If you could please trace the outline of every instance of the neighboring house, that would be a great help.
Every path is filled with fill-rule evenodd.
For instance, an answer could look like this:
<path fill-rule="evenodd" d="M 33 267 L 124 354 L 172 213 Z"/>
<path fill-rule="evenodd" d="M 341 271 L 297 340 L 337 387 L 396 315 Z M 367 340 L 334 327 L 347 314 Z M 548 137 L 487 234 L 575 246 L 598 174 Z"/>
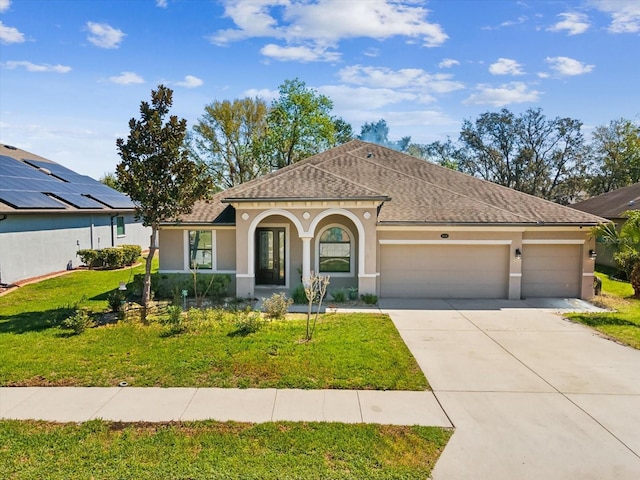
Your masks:
<path fill-rule="evenodd" d="M 592 297 L 594 263 L 589 254 L 595 245 L 589 236 L 590 228 L 605 219 L 537 198 L 373 144 L 355 140 L 214 196 L 210 201 L 197 203 L 192 213 L 177 221 L 163 224 L 160 231 L 160 272 L 186 272 L 196 263 L 200 272 L 230 273 L 238 297 L 259 296 L 262 287 L 292 289 L 313 271 L 331 276 L 329 291 L 351 287 L 383 297 L 426 298 L 467 298 Z"/>
<path fill-rule="evenodd" d="M 626 220 L 622 215 L 623 212 L 630 210 L 636 210 L 640 208 L 640 182 L 635 184 L 602 194 L 569 206 L 578 210 L 603 217 L 615 223 L 619 230 Z M 606 249 L 604 245 L 600 243 L 596 243 L 597 263 L 604 265 L 615 267 L 616 263 L 613 259 L 610 251 Z"/>
<path fill-rule="evenodd" d="M 0 145 L 0 283 L 10 284 L 29 278 L 76 267 L 80 262 L 76 254 L 77 250 L 92 248 L 97 249 L 124 244 L 136 244 L 147 250 L 149 246 L 150 230 L 134 219 L 134 206 L 129 197 L 87 176 L 80 175 L 52 161 L 11 146 Z"/>

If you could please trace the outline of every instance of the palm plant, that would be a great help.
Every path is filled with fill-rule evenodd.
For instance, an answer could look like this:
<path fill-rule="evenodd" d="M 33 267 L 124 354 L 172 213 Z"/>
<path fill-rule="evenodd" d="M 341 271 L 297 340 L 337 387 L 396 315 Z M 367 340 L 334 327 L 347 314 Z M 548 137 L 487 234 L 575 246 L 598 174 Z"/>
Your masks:
<path fill-rule="evenodd" d="M 604 243 L 605 247 L 612 251 L 613 257 L 620 269 L 626 272 L 634 291 L 634 296 L 640 299 L 640 210 L 628 210 L 621 215 L 627 219 L 619 231 L 614 223 L 602 224 L 594 228 L 593 233 Z"/>

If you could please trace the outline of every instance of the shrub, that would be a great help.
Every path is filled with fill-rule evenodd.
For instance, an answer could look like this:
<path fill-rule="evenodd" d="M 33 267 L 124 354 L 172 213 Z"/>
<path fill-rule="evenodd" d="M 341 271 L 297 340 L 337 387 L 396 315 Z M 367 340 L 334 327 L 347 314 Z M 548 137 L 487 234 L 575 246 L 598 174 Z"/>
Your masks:
<path fill-rule="evenodd" d="M 184 327 L 183 322 L 183 312 L 181 307 L 177 305 L 171 305 L 167 307 L 167 315 L 164 315 L 159 319 L 162 324 L 169 327 L 169 331 L 175 333 L 183 331 Z"/>
<path fill-rule="evenodd" d="M 364 304 L 373 305 L 377 304 L 378 299 L 377 295 L 368 293 L 366 294 L 361 294 L 361 299 L 366 303 Z"/>
<path fill-rule="evenodd" d="M 263 327 L 265 323 L 261 316 L 259 311 L 254 311 L 251 307 L 247 307 L 245 310 L 237 311 L 234 316 L 234 322 L 236 330 L 233 334 L 245 336 L 251 333 L 255 333 Z"/>
<path fill-rule="evenodd" d="M 107 268 L 120 268 L 125 265 L 124 260 L 124 252 L 121 248 L 117 247 L 108 247 L 99 251 L 99 254 L 102 261 L 103 266 Z"/>
<path fill-rule="evenodd" d="M 116 289 L 109 293 L 107 299 L 109 307 L 111 312 L 117 312 L 121 311 L 124 303 L 126 299 L 126 296 L 124 292 L 119 290 L 120 289 Z"/>
<path fill-rule="evenodd" d="M 81 262 L 89 268 L 94 268 L 101 265 L 98 265 L 100 255 L 98 250 L 88 249 L 82 249 L 77 252 L 77 254 L 80 258 Z"/>
<path fill-rule="evenodd" d="M 348 295 L 350 300 L 357 300 L 358 298 L 358 288 L 356 287 L 350 287 L 348 290 Z"/>
<path fill-rule="evenodd" d="M 152 290 L 156 298 L 161 299 L 172 299 L 177 296 L 181 297 L 182 290 L 187 290 L 188 296 L 193 298 L 195 294 L 193 276 L 191 273 L 178 273 L 164 274 L 152 274 Z M 207 297 L 215 301 L 219 301 L 228 295 L 228 287 L 231 281 L 230 275 L 224 274 L 206 274 L 198 273 L 196 283 L 198 293 L 206 292 L 208 287 Z M 144 278 L 144 274 L 137 274 L 134 278 L 134 282 L 136 290 L 141 290 Z M 208 283 L 213 281 L 210 287 Z"/>
<path fill-rule="evenodd" d="M 307 299 L 304 287 L 301 283 L 292 291 L 291 296 L 295 304 L 306 304 L 308 300 Z"/>
<path fill-rule="evenodd" d="M 82 333 L 88 328 L 92 327 L 94 323 L 92 319 L 86 309 L 82 308 L 77 308 L 75 313 L 67 318 L 61 323 L 64 328 L 71 329 L 76 335 Z"/>
<path fill-rule="evenodd" d="M 345 302 L 346 300 L 346 294 L 344 290 L 338 290 L 330 293 L 332 297 L 335 302 Z"/>
<path fill-rule="evenodd" d="M 274 293 L 271 297 L 263 300 L 263 310 L 268 318 L 276 319 L 280 319 L 284 318 L 289 308 L 293 304 L 293 300 L 287 297 L 285 293 Z"/>
<path fill-rule="evenodd" d="M 123 253 L 123 261 L 124 265 L 131 265 L 136 262 L 141 255 L 142 251 L 141 247 L 138 245 L 130 245 L 126 244 L 119 247 L 121 248 Z"/>

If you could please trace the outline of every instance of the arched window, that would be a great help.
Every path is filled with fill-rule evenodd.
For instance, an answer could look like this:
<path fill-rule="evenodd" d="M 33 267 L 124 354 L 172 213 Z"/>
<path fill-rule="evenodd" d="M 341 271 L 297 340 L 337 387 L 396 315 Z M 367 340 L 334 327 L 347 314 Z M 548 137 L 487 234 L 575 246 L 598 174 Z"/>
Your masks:
<path fill-rule="evenodd" d="M 318 243 L 318 269 L 319 273 L 349 274 L 353 272 L 352 265 L 352 255 L 353 239 L 351 233 L 343 227 L 333 225 L 327 227 L 320 235 Z"/>

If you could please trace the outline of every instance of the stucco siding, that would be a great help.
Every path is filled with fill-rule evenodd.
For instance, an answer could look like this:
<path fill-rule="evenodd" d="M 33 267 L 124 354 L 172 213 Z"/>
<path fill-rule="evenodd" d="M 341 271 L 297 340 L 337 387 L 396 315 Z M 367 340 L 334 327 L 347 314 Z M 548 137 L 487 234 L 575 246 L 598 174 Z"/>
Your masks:
<path fill-rule="evenodd" d="M 116 242 L 115 225 L 112 229 L 111 216 L 63 214 L 59 215 L 10 215 L 0 223 L 0 282 L 11 283 L 26 279 L 80 266 L 81 262 L 77 255 L 77 250 L 93 248 L 97 249 L 125 243 L 139 245 L 144 249 L 148 248 L 148 230 L 139 223 L 126 225 L 126 235 L 120 238 L 121 242 Z M 136 239 L 147 238 L 146 243 L 140 244 Z"/>
<path fill-rule="evenodd" d="M 185 254 L 184 235 L 184 230 L 172 229 L 161 229 L 159 232 L 159 245 L 160 249 L 159 262 L 159 269 L 162 271 L 180 271 L 184 270 L 184 258 Z"/>

